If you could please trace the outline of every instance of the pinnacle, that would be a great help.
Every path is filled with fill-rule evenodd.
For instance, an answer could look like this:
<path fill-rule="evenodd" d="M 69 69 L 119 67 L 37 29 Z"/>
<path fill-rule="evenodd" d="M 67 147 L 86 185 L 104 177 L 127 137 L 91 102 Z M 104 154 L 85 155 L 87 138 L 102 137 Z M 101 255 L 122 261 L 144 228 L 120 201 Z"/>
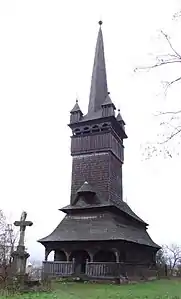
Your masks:
<path fill-rule="evenodd" d="M 108 91 L 107 96 L 103 104 L 101 105 L 103 106 L 112 105 L 114 109 L 116 109 L 115 106 L 112 101 L 110 97 L 110 91 L 109 93 Z"/>
<path fill-rule="evenodd" d="M 73 108 L 70 112 L 71 113 L 72 113 L 80 111 L 81 113 L 81 110 L 78 103 L 78 101 L 76 98 L 76 102 Z"/>
<path fill-rule="evenodd" d="M 125 123 L 120 113 L 120 109 L 118 109 L 118 114 L 116 118 L 118 122 L 123 123 L 121 124 L 125 125 Z"/>

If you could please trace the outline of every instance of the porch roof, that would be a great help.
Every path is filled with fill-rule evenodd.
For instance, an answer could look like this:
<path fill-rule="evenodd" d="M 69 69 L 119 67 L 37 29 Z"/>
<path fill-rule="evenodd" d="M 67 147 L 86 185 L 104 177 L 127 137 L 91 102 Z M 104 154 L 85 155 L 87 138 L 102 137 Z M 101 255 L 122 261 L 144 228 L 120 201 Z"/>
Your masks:
<path fill-rule="evenodd" d="M 84 215 L 68 215 L 64 217 L 64 218 L 53 232 L 48 236 L 44 238 L 39 240 L 40 243 L 55 242 L 78 241 L 94 241 L 117 240 L 122 240 L 132 242 L 158 248 L 160 247 L 155 243 L 152 240 L 144 227 L 139 227 L 141 228 L 125 225 L 120 223 L 113 217 L 103 214 L 99 215 L 86 216 Z"/>

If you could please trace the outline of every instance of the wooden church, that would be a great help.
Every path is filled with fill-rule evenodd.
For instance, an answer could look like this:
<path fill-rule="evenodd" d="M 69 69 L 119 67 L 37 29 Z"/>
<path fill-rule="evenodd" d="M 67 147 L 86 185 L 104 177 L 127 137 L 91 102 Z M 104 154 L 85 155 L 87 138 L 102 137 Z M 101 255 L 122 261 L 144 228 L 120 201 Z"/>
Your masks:
<path fill-rule="evenodd" d="M 70 113 L 70 122 L 69 126 L 72 131 L 71 141 L 72 173 L 71 193 L 70 204 L 59 210 L 65 213 L 64 218 L 51 234 L 39 241 L 45 248 L 45 260 L 43 263 L 43 270 L 45 274 L 52 276 L 60 276 L 65 277 L 73 275 L 79 276 L 83 275 L 90 279 L 120 278 L 120 276 L 131 277 L 154 276 L 156 267 L 155 258 L 156 254 L 160 247 L 154 243 L 147 232 L 147 224 L 133 212 L 127 203 L 123 201 L 122 170 L 124 159 L 124 148 L 123 141 L 127 136 L 125 130 L 125 123 L 119 111 L 115 116 L 115 106 L 111 99 L 107 86 L 107 81 L 101 20 L 98 34 L 92 76 L 89 101 L 87 114 L 84 116 L 77 101 Z M 48 261 L 48 255 L 54 250 L 54 261 Z"/>

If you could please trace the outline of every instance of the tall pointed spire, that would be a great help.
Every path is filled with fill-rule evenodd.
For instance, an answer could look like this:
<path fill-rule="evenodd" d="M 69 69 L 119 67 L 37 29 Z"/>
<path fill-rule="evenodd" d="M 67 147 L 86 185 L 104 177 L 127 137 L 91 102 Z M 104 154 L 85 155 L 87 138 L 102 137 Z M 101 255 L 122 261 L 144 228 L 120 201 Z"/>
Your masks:
<path fill-rule="evenodd" d="M 101 106 L 104 102 L 106 98 L 108 92 L 107 87 L 107 81 L 106 70 L 104 52 L 104 48 L 102 31 L 101 26 L 103 21 L 99 21 L 100 28 L 99 29 L 96 47 L 95 54 L 94 63 L 93 68 L 91 85 L 89 102 L 88 113 L 96 112 L 97 110 L 101 109 Z"/>

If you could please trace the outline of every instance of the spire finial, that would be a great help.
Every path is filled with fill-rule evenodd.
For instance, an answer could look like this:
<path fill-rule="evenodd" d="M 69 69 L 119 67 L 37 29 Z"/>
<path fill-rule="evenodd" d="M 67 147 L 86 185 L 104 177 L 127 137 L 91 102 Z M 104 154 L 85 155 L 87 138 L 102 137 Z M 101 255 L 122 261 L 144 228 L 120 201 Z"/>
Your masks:
<path fill-rule="evenodd" d="M 102 31 L 100 26 L 98 33 L 97 41 L 96 45 L 94 63 L 93 67 L 91 84 L 89 101 L 88 112 L 89 114 L 97 111 L 101 109 L 101 105 L 104 103 L 105 99 L 107 96 L 107 81 L 106 70 L 104 52 L 103 36 Z M 101 25 L 103 21 L 99 21 L 99 25 Z"/>
<path fill-rule="evenodd" d="M 78 99 L 76 99 L 76 103 L 78 103 Z"/>
<path fill-rule="evenodd" d="M 100 20 L 98 23 L 100 26 L 104 23 Z"/>
<path fill-rule="evenodd" d="M 120 113 L 120 107 L 118 110 L 118 113 Z"/>

